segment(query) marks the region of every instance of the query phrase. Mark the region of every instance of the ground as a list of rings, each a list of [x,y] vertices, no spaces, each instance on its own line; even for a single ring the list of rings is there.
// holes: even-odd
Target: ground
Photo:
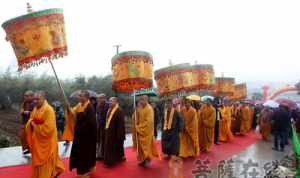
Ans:
[[[8,138],[10,143],[10,146],[20,145],[20,142],[18,136],[19,131],[22,125],[21,119],[19,113],[13,110],[0,110],[0,135]]]

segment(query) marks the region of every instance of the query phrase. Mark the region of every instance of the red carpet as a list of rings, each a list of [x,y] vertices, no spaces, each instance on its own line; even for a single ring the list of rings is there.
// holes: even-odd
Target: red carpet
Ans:
[[[114,167],[110,168],[106,168],[101,162],[97,162],[97,166],[96,171],[91,176],[91,178],[168,178],[168,162],[163,160],[153,160],[150,165],[146,168],[138,167],[135,155],[131,148],[126,148],[126,155],[127,161],[120,164]],[[231,143],[224,143],[220,145],[214,147],[211,152],[204,154],[203,152],[200,157],[202,159],[208,158],[211,162],[212,165],[216,165],[219,161],[227,159],[238,153],[257,141],[260,138],[254,131],[243,137],[237,136]],[[29,178],[31,174],[31,170],[30,165],[26,164],[27,165],[23,165],[4,167],[0,168],[0,178]],[[192,171],[195,167],[194,163],[195,159],[188,159],[184,161],[183,167],[184,173],[184,178],[188,178],[192,177]],[[64,174],[59,177],[62,178],[75,178],[76,176],[75,172],[71,172],[66,170]],[[68,169],[68,159],[64,159],[66,169]]]

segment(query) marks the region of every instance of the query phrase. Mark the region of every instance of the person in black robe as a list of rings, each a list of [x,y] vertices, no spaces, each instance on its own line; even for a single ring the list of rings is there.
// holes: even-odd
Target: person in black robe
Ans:
[[[154,113],[154,137],[157,138],[158,132],[157,133],[159,123],[161,119],[160,118],[160,113],[158,107],[157,107],[155,102],[151,102],[151,105],[153,109]]]
[[[111,166],[121,161],[125,161],[124,147],[125,133],[125,119],[124,114],[120,106],[119,105],[116,97],[111,97],[109,101],[109,109],[107,113],[105,128],[104,151],[104,158],[103,160],[105,165],[110,166]]]
[[[72,109],[76,116],[76,123],[74,131],[74,138],[71,151],[70,160],[70,170],[77,169],[77,174],[87,176],[95,168],[96,162],[96,149],[97,131],[97,127],[96,116],[94,108],[89,101],[89,93],[86,91],[81,91],[79,97],[80,103],[76,107]]]
[[[222,101],[220,97],[216,97],[215,99],[214,97],[214,103],[213,105],[215,109],[216,113],[215,125],[214,134],[214,143],[215,145],[219,145],[219,130],[221,117],[221,113],[220,113],[219,109],[221,106]]]
[[[184,123],[183,118],[180,112],[177,111],[176,106],[172,106],[172,101],[168,100],[167,102],[166,100],[166,106],[163,120],[162,121],[162,136],[161,141],[162,147],[162,151],[165,155],[165,159],[171,158],[169,157],[171,156],[178,156],[180,144],[179,133],[184,127]]]
[[[97,148],[96,159],[99,160],[103,160],[104,154],[104,147],[105,133],[105,129],[106,117],[109,107],[109,103],[106,99],[106,98],[105,94],[100,94],[98,97],[97,115],[98,128],[97,137]]]

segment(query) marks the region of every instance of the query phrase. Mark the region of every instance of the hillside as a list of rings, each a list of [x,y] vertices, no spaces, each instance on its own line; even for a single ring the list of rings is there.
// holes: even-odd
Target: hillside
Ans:
[[[8,138],[9,142],[10,142],[10,146],[19,145],[20,145],[20,142],[18,136],[21,126],[21,119],[18,112],[11,110],[4,110],[6,111],[0,110],[0,135]]]

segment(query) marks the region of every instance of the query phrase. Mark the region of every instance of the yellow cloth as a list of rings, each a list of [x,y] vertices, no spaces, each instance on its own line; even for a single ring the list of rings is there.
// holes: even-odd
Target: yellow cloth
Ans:
[[[159,157],[159,153],[155,142],[154,133],[154,113],[153,109],[150,104],[148,104],[144,107],[139,107],[134,115],[134,124],[135,126],[133,130],[133,139],[135,143],[134,146],[136,150],[137,147],[138,155],[138,159],[139,161],[143,161],[146,159],[150,159],[153,157]],[[136,144],[136,143],[138,143],[138,149]],[[138,118],[135,118],[135,114],[136,116]]]
[[[90,102],[88,100],[86,103],[82,104],[83,103],[78,103],[75,107],[71,108],[68,109],[70,110],[65,110],[65,128],[62,137],[63,140],[68,141],[73,141],[74,135],[74,131],[76,116],[77,113],[84,112],[84,111]]]
[[[228,123],[231,123],[232,116],[231,112],[231,108],[226,106],[224,107],[219,109],[222,118],[220,122],[219,139],[221,141],[225,142],[230,141],[233,137],[233,135],[231,131],[230,124]]]
[[[248,129],[247,127],[248,131],[251,129],[253,121],[254,112],[254,108],[250,106],[246,106],[249,108],[249,114],[248,118],[249,116],[248,121]]]
[[[26,131],[27,139],[32,155],[32,178],[51,178],[63,172],[64,170],[64,166],[60,159],[58,154],[57,133],[56,124],[55,113],[52,107],[45,101],[41,108],[34,108],[29,121],[26,126]],[[38,124],[33,127],[32,128],[31,121],[36,118],[40,119],[44,122],[42,124]]]
[[[69,141],[73,141],[74,137],[74,131],[75,123],[74,114],[73,116],[72,112],[65,110],[65,126],[64,131],[62,136],[62,140]]]
[[[206,104],[202,106],[199,113],[199,145],[201,150],[207,151],[211,148],[214,138],[214,130],[216,119],[216,111],[214,107]]]
[[[190,109],[185,108],[184,107],[182,111],[184,120],[184,127],[183,131],[180,132],[180,147],[179,156],[185,158],[191,156],[198,156],[199,154],[199,150],[198,131],[198,123],[197,114],[196,110],[192,107],[188,108]]]
[[[170,130],[172,125],[173,118],[174,116],[175,108],[172,107],[172,108],[169,114],[169,118],[168,115],[168,109],[165,109],[164,118],[164,125],[163,130]]]
[[[107,111],[106,122],[105,129],[108,129],[112,118],[114,115],[116,111],[119,107],[118,104],[113,107],[115,108],[109,108],[108,113]]]
[[[242,107],[241,110],[241,123],[240,132],[241,134],[245,134],[247,133],[249,129],[248,129],[249,127],[250,111],[249,107],[245,106],[246,107]]]

